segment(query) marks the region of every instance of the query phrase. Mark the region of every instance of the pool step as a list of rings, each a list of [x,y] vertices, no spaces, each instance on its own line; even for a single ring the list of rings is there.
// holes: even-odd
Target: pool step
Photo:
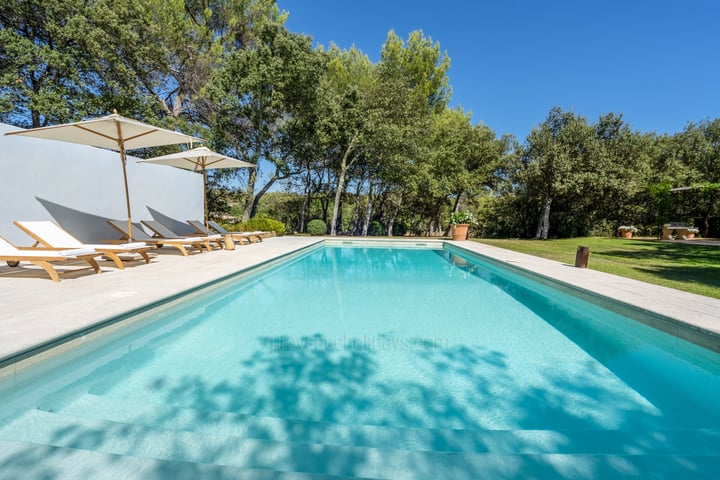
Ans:
[[[92,479],[155,480],[198,480],[202,479],[223,480],[349,480],[356,477],[344,477],[263,470],[163,460],[110,454],[81,449],[51,446],[32,443],[0,440],[0,479],[40,479],[65,480]]]
[[[468,453],[531,454],[621,454],[625,455],[650,454],[691,454],[720,455],[720,430],[633,431],[607,430],[475,430],[406,428],[369,425],[350,425],[250,415],[208,410],[197,410],[158,404],[141,404],[111,397],[87,394],[74,399],[47,399],[37,407],[45,411],[98,420],[104,420],[165,429],[291,443],[313,443],[329,445],[401,450]]]
[[[86,419],[36,410],[20,415],[0,431],[0,437],[17,441],[141,458],[300,473],[369,478],[448,478],[463,479],[478,478],[478,471],[486,478],[613,478],[619,475],[632,476],[642,472],[645,477],[662,478],[681,478],[688,470],[701,473],[698,478],[710,478],[716,474],[720,479],[720,463],[717,455],[658,455],[514,454],[438,452],[279,442],[148,427],[119,422]]]

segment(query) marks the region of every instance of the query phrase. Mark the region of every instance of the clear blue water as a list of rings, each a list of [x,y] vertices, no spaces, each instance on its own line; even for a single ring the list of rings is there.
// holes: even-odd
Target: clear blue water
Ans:
[[[671,478],[692,471],[691,478],[714,478],[720,471],[720,356],[497,267],[447,250],[323,247],[289,263],[235,285],[226,286],[167,313],[162,320],[68,364],[10,395],[0,409],[0,440],[101,452],[117,455],[273,470],[380,478],[476,478],[481,470],[496,478],[531,476],[538,478]]]

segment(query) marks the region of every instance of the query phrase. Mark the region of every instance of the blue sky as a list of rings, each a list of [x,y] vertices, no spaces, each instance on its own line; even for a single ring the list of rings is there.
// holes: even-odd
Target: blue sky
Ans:
[[[358,47],[374,61],[378,60],[381,47],[392,28],[404,40],[411,31],[420,29],[451,57],[449,77],[453,91],[452,106],[460,105],[473,113],[473,123],[483,122],[498,134],[511,133],[523,140],[534,126],[542,123],[553,106],[558,106],[594,121],[605,112],[621,113],[633,129],[646,132],[673,133],[682,130],[687,123],[720,117],[720,1],[716,0],[434,0],[277,0],[280,8],[290,13],[286,26],[292,31],[311,35],[316,43],[327,45],[332,41],[341,48]]]

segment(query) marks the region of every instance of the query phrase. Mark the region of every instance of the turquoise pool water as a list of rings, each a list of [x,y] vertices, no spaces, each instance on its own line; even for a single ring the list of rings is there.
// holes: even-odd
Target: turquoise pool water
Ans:
[[[720,478],[720,356],[455,250],[325,247],[236,284],[223,287],[163,313],[163,318],[64,366],[34,376],[31,382],[3,395],[0,417],[0,478],[77,478],[78,472],[93,478],[133,478],[399,478]]]

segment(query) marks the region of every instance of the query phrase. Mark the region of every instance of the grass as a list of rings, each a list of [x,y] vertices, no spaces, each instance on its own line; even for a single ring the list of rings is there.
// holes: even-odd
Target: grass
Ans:
[[[720,298],[720,247],[676,243],[645,239],[587,238],[554,240],[509,240],[473,239],[479,242],[574,265],[577,246],[588,246],[590,253],[588,267],[600,271],[715,298]]]

